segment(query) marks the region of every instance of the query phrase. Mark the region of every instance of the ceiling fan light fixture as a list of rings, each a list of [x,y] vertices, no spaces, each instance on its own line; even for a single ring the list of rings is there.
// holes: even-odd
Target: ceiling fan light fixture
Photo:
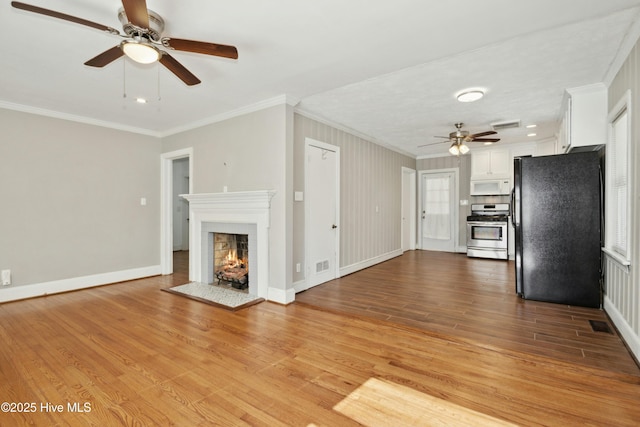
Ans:
[[[150,44],[149,43],[132,40],[132,41],[123,42],[121,48],[126,56],[136,62],[143,64],[150,64],[159,60],[161,55],[160,51]]]
[[[449,153],[453,155],[458,156],[460,153],[460,149],[457,143],[454,142],[449,149]]]
[[[465,154],[468,152],[469,152],[469,147],[462,143],[459,147],[459,149],[460,153],[464,155]]]
[[[468,90],[464,91],[461,93],[459,93],[456,97],[459,102],[472,102],[476,101],[480,99],[484,96],[484,91],[478,89],[474,89],[472,90]]]

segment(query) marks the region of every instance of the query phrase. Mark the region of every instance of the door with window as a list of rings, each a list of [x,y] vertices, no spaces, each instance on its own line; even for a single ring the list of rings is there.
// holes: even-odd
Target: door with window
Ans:
[[[456,208],[456,175],[454,171],[445,171],[441,172],[422,172],[421,184],[421,249],[451,252],[455,251],[457,237],[456,224],[457,219]]]

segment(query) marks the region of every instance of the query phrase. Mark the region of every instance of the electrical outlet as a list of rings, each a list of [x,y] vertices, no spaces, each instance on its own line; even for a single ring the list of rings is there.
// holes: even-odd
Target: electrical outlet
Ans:
[[[11,284],[11,270],[2,270],[1,273],[1,278],[2,284],[3,286],[7,286]]]

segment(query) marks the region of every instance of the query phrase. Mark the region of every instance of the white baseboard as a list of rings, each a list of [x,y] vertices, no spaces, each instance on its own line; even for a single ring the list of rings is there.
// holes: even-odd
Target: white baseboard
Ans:
[[[160,275],[161,270],[160,265],[151,266],[119,271],[86,276],[20,286],[0,288],[0,303],[71,291],[136,279],[153,276]]]
[[[286,290],[269,287],[267,300],[270,301],[285,305],[289,304],[295,301],[295,290],[292,288]]]
[[[628,347],[633,354],[636,360],[640,360],[640,336],[634,332],[631,326],[626,321],[623,316],[618,310],[610,299],[605,294],[604,301],[604,309],[611,319],[615,326],[617,328]]]
[[[391,252],[374,257],[369,259],[340,268],[340,275],[341,277],[355,272],[372,266],[396,257],[402,255],[402,249],[398,249]]]
[[[301,292],[307,289],[306,284],[306,280],[304,279],[298,281],[293,283],[293,288],[295,292],[296,293]]]

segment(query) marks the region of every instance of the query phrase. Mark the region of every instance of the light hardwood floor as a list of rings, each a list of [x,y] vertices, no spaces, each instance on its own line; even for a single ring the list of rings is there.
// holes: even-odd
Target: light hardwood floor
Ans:
[[[418,251],[297,295],[300,302],[285,306],[266,302],[235,312],[228,311],[165,292],[160,289],[187,281],[184,272],[0,305],[0,402],[11,402],[23,412],[0,412],[0,426],[153,425],[204,426],[214,425],[321,426],[382,425],[416,425],[448,419],[448,425],[500,425],[506,422],[528,426],[607,425],[636,426],[640,417],[640,373],[622,362],[605,364],[579,362],[554,354],[566,336],[543,340],[541,346],[550,348],[550,355],[530,351],[537,340],[522,348],[512,346],[513,340],[485,341],[484,336],[528,335],[511,324],[519,311],[484,313],[492,301],[509,299],[508,264],[472,263],[459,269],[453,282],[433,284],[441,311],[432,328],[425,328],[422,321],[411,324],[396,319],[417,317],[422,309],[428,319],[438,310],[428,306],[415,288],[438,280],[438,273],[450,273],[444,262],[459,262],[455,255],[443,258]],[[621,347],[583,329],[582,348],[610,347],[605,353],[610,361]],[[349,289],[357,280],[370,285],[364,299],[387,300],[388,313],[358,300]],[[551,337],[557,324],[562,332],[568,316],[564,310],[552,317],[544,332]],[[518,308],[525,319],[531,304],[537,312],[557,309],[526,301]],[[466,311],[466,329],[453,313],[449,324],[443,324],[447,311]],[[336,304],[343,296],[360,311],[348,313]],[[368,410],[356,406],[367,399],[380,399]],[[398,299],[411,300],[416,306],[398,307]],[[397,269],[404,264],[415,264],[412,271],[401,272]],[[400,286],[402,274],[411,287]],[[593,335],[594,345],[587,345],[588,335]],[[74,406],[91,412],[71,412]],[[35,403],[35,412],[24,412]],[[413,314],[403,317],[403,308]],[[425,277],[425,263],[431,267]]]

